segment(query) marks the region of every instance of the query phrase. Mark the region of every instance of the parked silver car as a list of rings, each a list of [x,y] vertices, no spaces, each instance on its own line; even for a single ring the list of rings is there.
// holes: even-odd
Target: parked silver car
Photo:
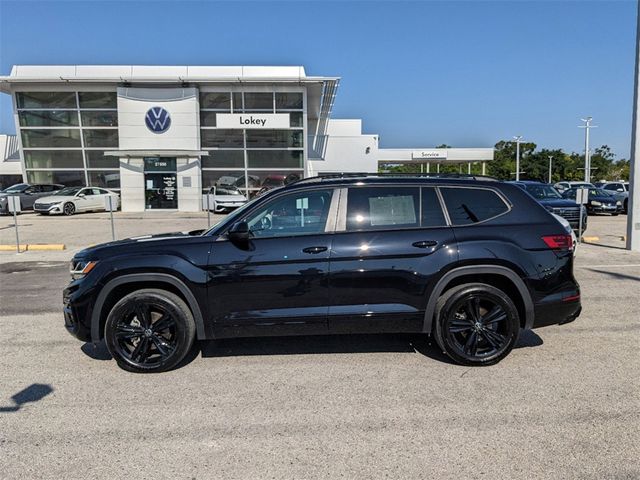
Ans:
[[[65,186],[58,184],[37,184],[21,183],[8,187],[0,192],[0,214],[9,214],[8,203],[8,196],[16,196],[20,197],[20,202],[21,210],[28,210],[32,209],[34,204],[37,199],[54,194]]]

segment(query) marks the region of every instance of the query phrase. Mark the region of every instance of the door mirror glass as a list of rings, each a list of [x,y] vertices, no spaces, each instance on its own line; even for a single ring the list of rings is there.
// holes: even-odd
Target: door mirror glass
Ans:
[[[246,222],[242,221],[234,224],[230,229],[228,234],[229,240],[237,246],[244,248],[247,246],[250,238],[250,231],[249,226]]]

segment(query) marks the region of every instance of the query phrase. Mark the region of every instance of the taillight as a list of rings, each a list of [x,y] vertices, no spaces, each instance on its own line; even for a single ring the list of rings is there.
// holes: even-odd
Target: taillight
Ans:
[[[553,250],[571,250],[573,247],[573,239],[571,234],[564,234],[560,235],[555,235],[543,236],[542,239],[549,248]]]

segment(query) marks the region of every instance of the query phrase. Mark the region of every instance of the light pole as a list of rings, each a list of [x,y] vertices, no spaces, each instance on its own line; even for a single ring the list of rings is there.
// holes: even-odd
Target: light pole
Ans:
[[[549,162],[548,182],[550,185],[552,182],[552,164],[553,156],[548,156]]]
[[[516,140],[516,173],[515,171],[516,177],[516,181],[520,181],[520,142],[522,138],[522,135],[512,137]]]
[[[590,162],[589,141],[589,133],[590,128],[597,128],[597,126],[591,125],[592,117],[589,116],[585,119],[580,119],[586,124],[578,127],[585,129],[585,179],[586,184],[591,182],[591,166]]]
[[[630,184],[628,203],[627,226],[627,240],[626,245],[627,249],[640,252],[640,222],[637,220],[640,213],[640,165],[637,158],[640,153],[640,41],[640,11],[637,11],[637,18],[635,60],[634,88],[631,149],[630,162],[630,174],[629,178]]]

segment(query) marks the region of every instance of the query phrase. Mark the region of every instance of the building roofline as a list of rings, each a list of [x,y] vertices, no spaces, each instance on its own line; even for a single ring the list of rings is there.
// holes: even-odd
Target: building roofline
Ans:
[[[314,83],[337,82],[341,78],[336,76],[307,76],[303,66],[197,66],[137,65],[14,65],[9,75],[0,76],[0,91],[10,93],[11,84],[50,83],[138,83],[191,83],[208,84],[231,83]]]

